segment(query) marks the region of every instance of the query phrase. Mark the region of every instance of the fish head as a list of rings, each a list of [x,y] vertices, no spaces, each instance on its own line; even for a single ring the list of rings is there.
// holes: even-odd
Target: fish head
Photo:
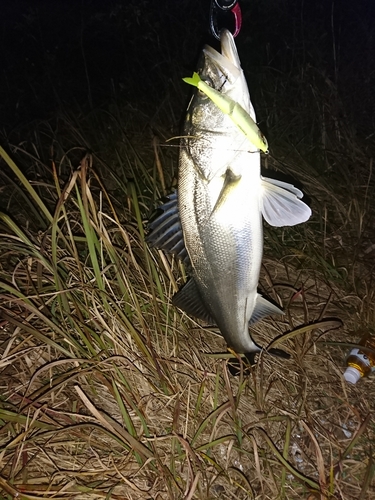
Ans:
[[[260,161],[257,148],[253,147],[241,131],[233,122],[229,116],[219,109],[215,103],[201,91],[197,89],[192,98],[189,105],[184,126],[184,143],[188,155],[192,159],[202,178],[209,182],[215,177],[224,176],[229,164],[233,164],[237,156],[249,151],[255,153],[257,165]],[[209,46],[204,47],[198,65],[197,72],[202,80],[223,95],[229,97],[244,108],[255,122],[255,113],[251,102],[245,77],[242,70],[236,46],[232,34],[227,30],[221,30],[221,53]]]
[[[214,88],[241,105],[249,114],[254,121],[256,121],[254,109],[251,102],[248,88],[244,74],[241,65],[238,53],[233,36],[230,31],[225,29],[221,31],[221,54],[210,46],[205,46],[203,50],[203,63],[200,75],[202,79],[208,83]]]

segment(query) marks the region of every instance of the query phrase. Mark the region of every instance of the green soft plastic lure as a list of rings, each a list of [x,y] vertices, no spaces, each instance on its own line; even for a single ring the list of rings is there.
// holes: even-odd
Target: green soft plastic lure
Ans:
[[[183,81],[191,85],[196,87],[211,99],[214,103],[224,114],[228,115],[235,124],[245,135],[254,146],[266,153],[268,153],[268,144],[267,140],[251,117],[241,105],[229,97],[220,93],[220,92],[210,86],[201,79],[198,73],[194,72],[192,77],[183,78]]]

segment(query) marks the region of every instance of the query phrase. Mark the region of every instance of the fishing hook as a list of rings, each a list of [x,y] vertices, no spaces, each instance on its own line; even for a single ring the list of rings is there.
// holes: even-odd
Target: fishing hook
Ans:
[[[230,30],[235,38],[241,29],[242,19],[241,9],[238,0],[211,0],[210,13],[210,29],[215,38],[219,40],[220,38],[220,33],[221,29],[231,25],[233,29]]]

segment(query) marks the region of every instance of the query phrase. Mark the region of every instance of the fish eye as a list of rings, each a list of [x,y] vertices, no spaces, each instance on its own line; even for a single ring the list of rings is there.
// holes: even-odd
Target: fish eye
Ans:
[[[203,79],[202,77],[202,81],[208,85],[209,87],[214,88],[215,88],[212,80],[208,77],[207,77]]]
[[[201,78],[202,82],[203,82],[208,86],[212,88],[215,88],[213,82],[209,77],[204,77],[206,78]],[[202,90],[198,89],[197,93],[201,99],[209,99],[206,94]]]

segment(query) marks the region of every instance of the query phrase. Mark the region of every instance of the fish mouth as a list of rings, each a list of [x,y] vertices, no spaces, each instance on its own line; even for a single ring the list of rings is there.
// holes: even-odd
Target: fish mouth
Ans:
[[[254,109],[251,103],[248,89],[233,36],[227,29],[221,30],[221,53],[209,46],[205,46],[202,53],[203,61],[200,73],[201,78],[220,92],[229,96],[246,110],[254,121],[256,120]]]
[[[242,71],[236,46],[232,34],[226,29],[221,31],[221,54],[210,46],[206,45],[203,50],[204,56],[210,60],[211,64],[217,68],[231,84],[234,84],[241,75]]]
[[[241,70],[241,66],[239,57],[237,49],[234,40],[233,36],[229,30],[225,29],[221,31],[221,51],[222,55],[228,59],[238,70]]]

